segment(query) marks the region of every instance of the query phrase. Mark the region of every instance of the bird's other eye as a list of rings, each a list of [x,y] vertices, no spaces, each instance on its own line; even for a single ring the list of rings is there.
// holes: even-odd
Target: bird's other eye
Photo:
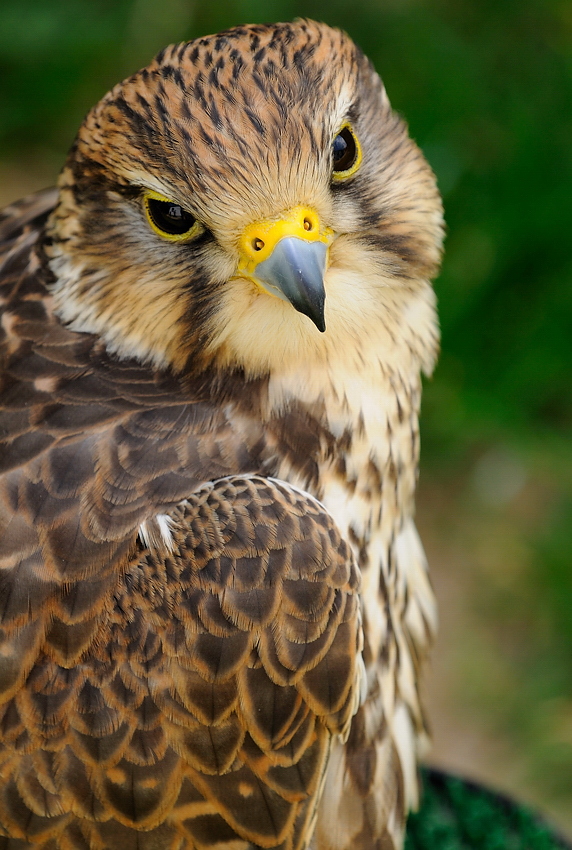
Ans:
[[[153,192],[147,192],[144,197],[145,210],[150,224],[154,231],[164,238],[173,241],[187,239],[196,232],[198,224],[194,216],[179,204]]]
[[[332,145],[332,160],[333,166],[332,175],[334,180],[343,180],[355,173],[359,166],[361,161],[361,151],[359,143],[350,125],[346,123],[340,130],[334,139]]]

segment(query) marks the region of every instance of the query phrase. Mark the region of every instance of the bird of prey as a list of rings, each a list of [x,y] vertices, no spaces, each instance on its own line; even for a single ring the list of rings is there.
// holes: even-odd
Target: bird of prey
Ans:
[[[346,34],[321,24],[303,20],[284,24],[246,26],[166,48],[145,68],[115,87],[86,115],[56,188],[8,206],[0,220],[0,850],[195,850],[400,848],[407,810],[416,804],[416,759],[427,735],[419,694],[419,672],[435,628],[435,605],[412,515],[419,449],[420,373],[431,373],[439,344],[432,279],[440,262],[443,217],[433,174],[396,114],[373,67]]]

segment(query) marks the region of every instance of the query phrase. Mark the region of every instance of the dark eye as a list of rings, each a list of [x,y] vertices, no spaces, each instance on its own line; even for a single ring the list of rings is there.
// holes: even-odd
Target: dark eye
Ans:
[[[354,173],[358,166],[361,158],[359,145],[350,125],[345,125],[336,136],[333,141],[332,145],[333,177],[337,179],[343,179]]]
[[[196,223],[195,217],[180,205],[174,202],[147,194],[145,198],[145,206],[148,218],[154,230],[162,236],[176,240],[190,235]]]

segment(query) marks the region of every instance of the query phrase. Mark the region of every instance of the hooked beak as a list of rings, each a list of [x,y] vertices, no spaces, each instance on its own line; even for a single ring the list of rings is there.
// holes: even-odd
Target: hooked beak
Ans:
[[[333,231],[329,228],[320,229],[319,217],[311,208],[298,206],[277,220],[256,222],[245,229],[240,240],[241,256],[238,267],[239,275],[250,279],[266,292],[290,303],[295,309],[309,317],[321,332],[325,332],[324,308],[325,300],[324,275],[327,265],[328,249],[333,237]]]

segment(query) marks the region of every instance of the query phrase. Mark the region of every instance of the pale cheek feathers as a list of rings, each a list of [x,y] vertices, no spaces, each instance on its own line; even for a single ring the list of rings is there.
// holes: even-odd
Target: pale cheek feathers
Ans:
[[[142,275],[134,282],[126,276],[117,275],[111,283],[106,277],[102,280],[82,276],[82,267],[66,259],[52,261],[52,269],[59,271],[60,279],[52,288],[55,312],[67,326],[75,331],[99,335],[109,350],[123,358],[134,358],[159,368],[183,366],[184,361],[182,340],[184,336],[183,317],[187,308],[187,303],[170,281],[154,277],[152,272]]]

